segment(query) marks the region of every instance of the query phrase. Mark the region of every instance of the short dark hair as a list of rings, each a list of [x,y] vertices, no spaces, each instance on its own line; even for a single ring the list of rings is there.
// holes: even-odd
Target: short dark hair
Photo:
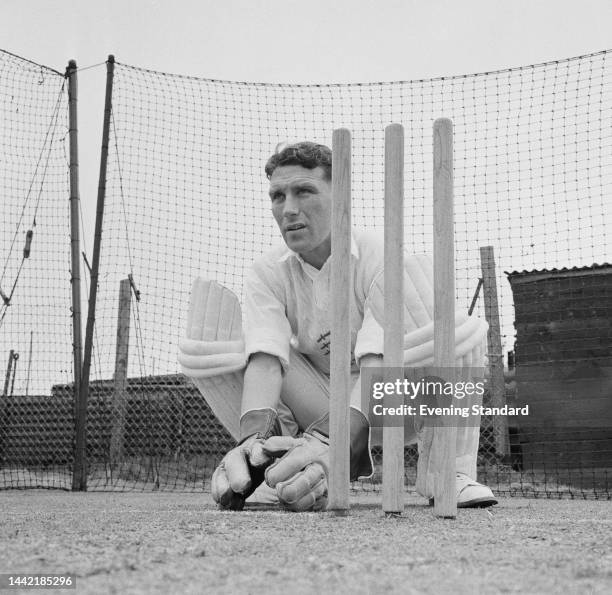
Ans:
[[[265,166],[265,172],[269,180],[277,167],[288,165],[298,165],[308,169],[314,169],[321,166],[325,172],[325,179],[331,181],[332,163],[332,152],[327,146],[307,141],[283,146],[269,158]]]

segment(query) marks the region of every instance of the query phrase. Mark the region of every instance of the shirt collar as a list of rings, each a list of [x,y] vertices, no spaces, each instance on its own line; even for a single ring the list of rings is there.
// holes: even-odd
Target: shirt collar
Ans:
[[[287,247],[286,249],[281,255],[278,260],[279,262],[283,262],[293,256],[304,266],[306,263],[300,255]],[[356,242],[353,234],[351,234],[351,255],[358,259],[359,257],[359,249]]]

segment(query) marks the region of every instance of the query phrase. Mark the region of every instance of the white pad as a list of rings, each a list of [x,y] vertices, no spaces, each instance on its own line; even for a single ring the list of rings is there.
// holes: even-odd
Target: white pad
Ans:
[[[433,262],[430,255],[406,256],[404,274],[405,316],[407,331],[404,337],[404,365],[414,367],[433,366],[434,347],[433,298]],[[486,322],[475,317],[470,317],[464,310],[457,310],[455,314],[455,366],[460,367],[483,367],[488,326]],[[433,488],[435,471],[439,463],[435,437],[435,428],[423,425],[423,420],[416,418],[415,423],[419,445],[419,453],[416,488],[419,493],[429,497],[433,495]],[[461,425],[457,428],[456,449],[456,462],[457,470],[472,478],[476,477],[476,462],[479,439],[479,427]],[[468,399],[462,405],[469,406]]]
[[[483,362],[479,361],[482,344],[486,337],[488,326],[485,321],[468,316],[465,312],[455,311],[455,351],[456,365],[465,366],[465,365],[482,366]],[[426,326],[404,336],[404,365],[418,367],[433,365],[434,348],[433,333],[433,321]]]
[[[214,281],[197,278],[193,284],[187,321],[186,336],[179,341],[179,351],[178,360],[185,375],[191,378],[219,420],[236,440],[239,435],[240,408],[243,380],[243,369],[246,363],[242,330],[241,310],[238,298],[231,291]]]
[[[404,366],[422,367],[432,365],[434,349],[433,342],[434,333],[433,312],[434,297],[433,280],[433,262],[430,255],[406,255],[404,263],[404,318],[406,329],[404,337]],[[486,337],[488,326],[485,321],[471,317],[461,309],[455,313],[455,343],[456,365],[465,365],[468,361],[475,367],[482,366],[482,344]],[[372,288],[366,307],[371,309],[374,316],[380,326],[384,327],[384,310],[383,281],[382,276],[378,279],[378,284]]]
[[[197,278],[193,283],[187,323],[186,336],[179,341],[179,359],[183,373],[191,378],[203,378],[240,371],[246,366],[246,360],[242,330],[241,311],[238,299],[231,291],[216,282]]]

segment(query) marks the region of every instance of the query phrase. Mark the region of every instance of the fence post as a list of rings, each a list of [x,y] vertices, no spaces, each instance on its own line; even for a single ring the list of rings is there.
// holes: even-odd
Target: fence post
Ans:
[[[77,491],[87,491],[86,433],[87,429],[87,407],[89,391],[89,378],[93,341],[93,332],[94,328],[101,240],[106,184],[106,178],[112,99],[112,88],[114,69],[114,56],[109,56],[107,62],[107,74],[103,128],[95,226],[90,288],[81,380],[77,410],[75,433],[75,458],[73,472],[72,490]]]
[[[77,66],[75,60],[70,60],[67,68],[66,75],[68,79],[69,134],[70,229],[71,247],[71,271],[73,350],[73,364],[74,384],[73,391],[75,418],[75,424],[78,418],[78,406],[80,399],[82,364],[81,296],[80,259],[80,245],[79,222],[80,214],[78,132],[78,95]]]
[[[123,456],[123,445],[127,396],[127,377],[129,346],[130,312],[131,304],[131,288],[129,279],[124,279],[120,281],[117,333],[116,354],[111,415],[111,429],[110,452],[111,469],[114,469]]]
[[[489,385],[491,396],[491,406],[500,408],[506,404],[505,393],[504,370],[503,357],[501,341],[499,313],[495,270],[494,251],[492,246],[480,247],[481,265],[483,284],[483,294],[485,310],[485,316],[489,326],[487,337],[487,354],[490,371],[490,380]],[[506,416],[493,416],[493,423],[496,453],[505,458],[509,453],[508,421]]]

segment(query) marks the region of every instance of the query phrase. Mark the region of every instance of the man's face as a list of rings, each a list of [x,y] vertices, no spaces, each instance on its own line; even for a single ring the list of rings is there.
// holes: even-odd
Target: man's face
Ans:
[[[272,202],[272,212],[288,247],[301,255],[303,260],[320,269],[331,253],[331,183],[325,179],[325,170],[320,167],[310,169],[297,165],[285,165],[275,169],[271,177],[269,194]]]

